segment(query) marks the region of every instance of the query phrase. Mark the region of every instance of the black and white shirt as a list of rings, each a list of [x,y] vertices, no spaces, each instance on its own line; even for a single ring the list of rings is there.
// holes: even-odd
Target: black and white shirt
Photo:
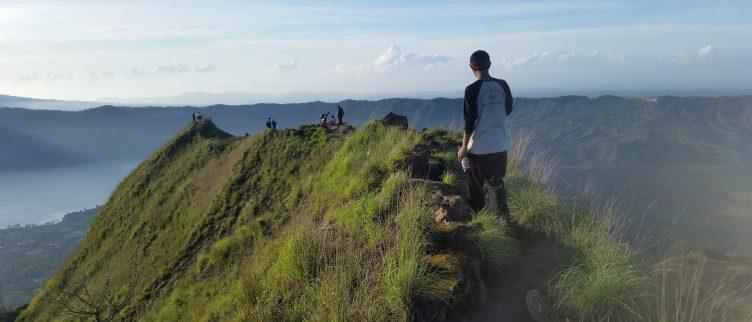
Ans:
[[[512,113],[513,101],[508,84],[504,80],[492,78],[487,80],[479,80],[467,86],[464,96],[464,105],[465,133],[470,135],[468,147],[468,152],[474,154],[487,154],[507,151],[508,144],[505,131],[506,116]]]

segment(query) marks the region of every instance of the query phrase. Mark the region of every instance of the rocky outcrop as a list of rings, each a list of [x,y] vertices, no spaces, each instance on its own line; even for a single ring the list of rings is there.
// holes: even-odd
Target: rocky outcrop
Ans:
[[[385,125],[390,126],[397,126],[402,128],[403,129],[407,129],[408,127],[408,121],[407,117],[390,112],[381,119],[380,122]]]

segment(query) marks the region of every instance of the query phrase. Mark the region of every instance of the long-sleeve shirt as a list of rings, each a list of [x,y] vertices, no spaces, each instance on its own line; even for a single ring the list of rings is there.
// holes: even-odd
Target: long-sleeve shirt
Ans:
[[[474,154],[487,154],[507,151],[508,145],[505,130],[506,117],[513,111],[513,99],[508,84],[504,80],[492,78],[487,80],[479,80],[466,87],[464,98],[464,107],[463,111],[465,122],[465,131],[470,137],[468,148],[468,152]]]

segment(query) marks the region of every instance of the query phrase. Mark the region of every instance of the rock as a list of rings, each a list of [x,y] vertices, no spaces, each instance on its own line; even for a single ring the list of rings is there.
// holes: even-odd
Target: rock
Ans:
[[[407,129],[408,127],[408,120],[406,116],[398,115],[394,113],[391,112],[386,115],[380,120],[381,123],[387,126],[397,126],[402,128],[403,129]]]
[[[527,292],[526,297],[526,305],[529,313],[534,320],[540,322],[551,322],[559,319],[553,319],[548,315],[551,313],[551,309],[549,305],[545,303],[538,289],[532,289]]]

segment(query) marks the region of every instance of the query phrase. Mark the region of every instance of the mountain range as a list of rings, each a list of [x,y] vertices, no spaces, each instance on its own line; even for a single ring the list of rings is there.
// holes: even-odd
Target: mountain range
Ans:
[[[558,161],[562,184],[575,185],[591,177],[612,194],[626,196],[632,217],[641,216],[649,208],[653,213],[647,218],[670,223],[679,220],[694,239],[711,247],[733,249],[738,243],[738,237],[751,226],[747,197],[752,191],[752,123],[752,96],[724,97],[675,97],[667,96],[645,99],[605,96],[590,98],[582,96],[563,96],[551,98],[515,98],[515,110],[508,120],[511,136],[526,132],[536,137],[536,148],[549,151]],[[37,149],[52,145],[61,150],[87,157],[71,161],[123,159],[142,159],[154,152],[164,141],[190,121],[192,113],[203,113],[230,134],[241,136],[262,131],[267,117],[275,117],[281,129],[318,122],[322,113],[335,111],[338,104],[346,110],[345,120],[356,127],[390,112],[407,116],[410,126],[418,130],[438,126],[454,130],[462,129],[462,100],[445,98],[423,99],[392,98],[375,101],[345,100],[337,103],[315,102],[287,104],[217,105],[202,107],[129,107],[103,106],[82,111],[59,111],[0,108],[0,127],[17,134],[45,140]],[[733,238],[706,240],[716,234],[725,234]],[[26,140],[29,149],[40,141]],[[34,161],[33,154],[24,160]]]

